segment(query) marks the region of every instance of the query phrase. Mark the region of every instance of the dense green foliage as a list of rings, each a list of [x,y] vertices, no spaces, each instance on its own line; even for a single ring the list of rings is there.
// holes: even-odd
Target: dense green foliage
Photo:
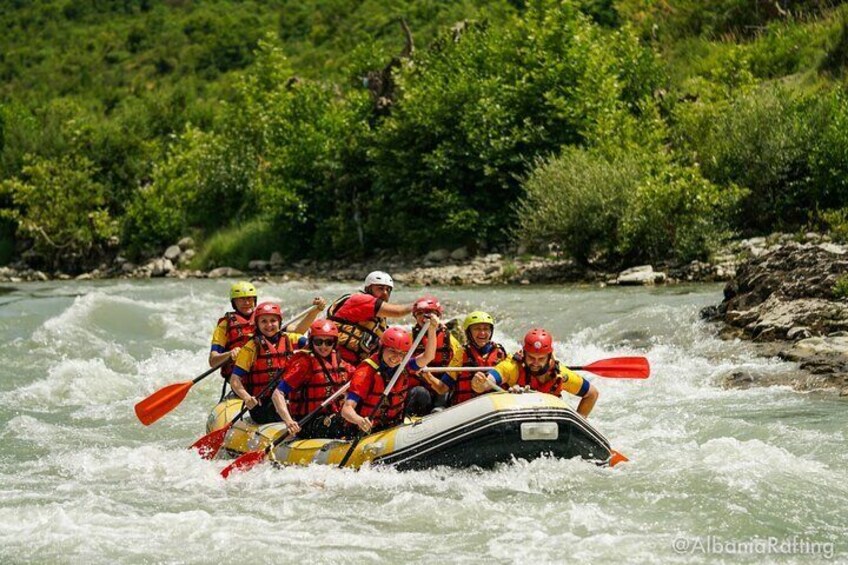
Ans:
[[[707,256],[725,236],[820,226],[844,230],[848,196],[848,101],[842,87],[848,49],[848,9],[831,0],[661,0],[503,0],[499,1],[279,0],[50,0],[36,3],[13,1],[0,17],[0,262],[25,252],[30,264],[74,270],[90,267],[120,249],[136,257],[155,253],[189,232],[203,241],[198,265],[235,265],[278,251],[288,257],[362,256],[384,248],[413,253],[440,246],[500,247],[520,239],[541,249],[552,243],[581,261],[687,260]],[[400,57],[407,43],[399,19],[405,19],[416,48]]]

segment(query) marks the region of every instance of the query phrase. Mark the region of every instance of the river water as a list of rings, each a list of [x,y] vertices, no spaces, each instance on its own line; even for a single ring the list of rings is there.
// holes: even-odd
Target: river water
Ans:
[[[846,401],[829,392],[797,393],[785,387],[728,391],[717,385],[722,376],[737,370],[791,372],[793,364],[755,357],[746,343],[719,341],[715,328],[698,320],[698,309],[721,300],[719,285],[638,289],[561,286],[433,289],[454,316],[476,308],[490,311],[499,321],[495,336],[513,351],[529,326],[543,325],[556,335],[558,357],[579,365],[615,355],[646,355],[652,364],[652,377],[643,381],[592,378],[601,394],[590,421],[632,462],[606,470],[584,462],[547,459],[514,462],[491,471],[443,469],[409,472],[384,469],[344,470],[320,467],[279,469],[266,465],[225,481],[219,475],[225,461],[204,461],[185,448],[204,434],[205,417],[220,393],[220,379],[213,375],[194,387],[180,406],[148,428],[135,418],[133,404],[164,385],[190,379],[205,370],[211,330],[227,303],[228,280],[27,283],[0,289],[0,477],[0,563],[33,563],[390,562],[394,563],[477,562],[703,563],[848,561],[848,461]],[[351,289],[341,284],[260,284],[261,298],[280,300],[288,313],[299,311],[319,292],[329,299]],[[407,302],[421,289],[399,289],[393,299]]]

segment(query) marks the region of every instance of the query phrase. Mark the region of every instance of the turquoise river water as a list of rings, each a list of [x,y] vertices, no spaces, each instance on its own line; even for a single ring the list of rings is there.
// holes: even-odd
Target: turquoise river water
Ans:
[[[297,562],[478,563],[766,563],[848,562],[848,403],[831,392],[798,393],[784,387],[729,391],[719,386],[722,376],[738,370],[786,372],[796,369],[790,363],[756,357],[747,343],[719,341],[716,328],[699,320],[698,309],[721,300],[721,287],[713,285],[639,289],[564,286],[433,288],[453,316],[485,308],[499,320],[495,336],[513,351],[527,328],[542,324],[556,335],[558,356],[575,365],[617,355],[646,355],[652,364],[652,377],[643,381],[591,377],[602,394],[590,419],[631,462],[609,470],[576,460],[518,460],[490,471],[439,468],[409,472],[372,468],[357,471],[315,466],[281,469],[266,465],[225,481],[218,475],[226,461],[203,461],[185,447],[204,434],[205,419],[220,392],[220,379],[214,375],[195,386],[180,406],[148,428],[134,416],[133,404],[164,385],[190,379],[205,370],[212,327],[226,307],[228,280],[25,283],[0,289],[0,563],[293,563]],[[282,301],[287,312],[300,311],[316,293],[331,299],[352,288],[342,284],[260,283],[261,297]],[[392,299],[410,301],[422,290],[401,288]]]

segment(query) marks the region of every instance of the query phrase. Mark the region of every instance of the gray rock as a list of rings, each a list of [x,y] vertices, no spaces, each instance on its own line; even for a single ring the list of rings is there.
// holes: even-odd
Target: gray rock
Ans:
[[[180,256],[182,252],[181,246],[177,245],[170,245],[165,251],[163,257],[168,260],[173,261],[177,260]]]
[[[842,246],[827,242],[826,243],[822,243],[818,245],[818,249],[819,248],[830,253],[841,255],[846,253],[846,248]]]
[[[151,268],[150,267],[151,277],[162,277],[174,270],[173,263],[168,259],[158,258],[160,259],[156,259],[149,264]]]
[[[44,272],[40,271],[34,271],[32,275],[33,280],[43,281],[47,281],[50,280],[48,276]]]
[[[456,260],[463,260],[468,258],[469,254],[468,249],[464,246],[463,246],[456,249],[450,254],[450,258]]]
[[[195,248],[195,242],[192,237],[188,236],[181,238],[177,244],[182,251],[190,250]]]
[[[269,261],[259,260],[251,260],[248,264],[248,269],[251,271],[265,271],[269,269],[270,263]]]
[[[76,279],[74,280],[90,280],[93,278],[91,274],[92,273],[83,273],[74,278]]]
[[[812,334],[808,328],[801,326],[796,326],[788,330],[786,334],[787,339],[795,341],[810,338]]]
[[[282,266],[284,262],[281,254],[275,251],[271,254],[270,259],[270,265],[275,268]]]
[[[450,252],[446,249],[439,249],[430,252],[425,255],[424,261],[438,262],[442,262],[446,260],[450,257]]]
[[[180,265],[184,265],[188,263],[195,257],[196,253],[194,249],[185,249],[180,256],[178,262]]]
[[[618,285],[650,285],[665,281],[665,274],[660,272],[655,272],[651,265],[644,265],[631,268],[621,272],[617,278]]]
[[[131,273],[136,270],[137,266],[133,263],[128,261],[122,264],[121,267],[122,272],[127,273]]]
[[[238,277],[243,277],[244,273],[237,269],[230,267],[219,267],[208,272],[208,278]]]
[[[498,253],[490,253],[492,254],[488,254],[483,258],[484,262],[489,263],[493,263],[500,262],[502,259],[502,255]]]

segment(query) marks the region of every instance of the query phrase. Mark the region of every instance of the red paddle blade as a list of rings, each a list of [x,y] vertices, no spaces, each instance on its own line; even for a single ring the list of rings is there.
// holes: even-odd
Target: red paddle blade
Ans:
[[[625,456],[619,452],[615,450],[611,450],[611,457],[609,463],[610,467],[613,467],[620,463],[629,461],[629,459]]]
[[[579,370],[589,371],[600,376],[611,378],[648,378],[650,374],[650,367],[647,358],[643,357],[619,357],[601,360],[579,368]]]
[[[229,422],[225,427],[214,431],[197,440],[189,449],[196,449],[203,459],[211,460],[216,456],[223,444],[227,433],[233,424]]]
[[[186,382],[178,383],[167,386],[155,392],[135,405],[135,411],[138,418],[142,424],[149,425],[156,421],[176,407],[183,400],[194,383],[191,380]]]
[[[266,452],[263,450],[258,450],[245,453],[228,466],[222,470],[221,475],[226,479],[229,475],[235,471],[243,472],[249,470],[263,461],[266,456]]]

